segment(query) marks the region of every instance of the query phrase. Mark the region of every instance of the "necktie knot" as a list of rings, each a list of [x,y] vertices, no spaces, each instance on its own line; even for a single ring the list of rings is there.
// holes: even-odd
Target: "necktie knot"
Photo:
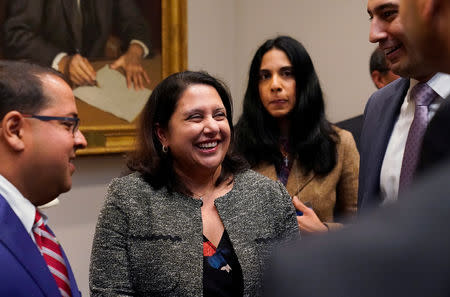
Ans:
[[[36,210],[35,218],[34,222],[33,229],[37,227],[41,227],[43,224],[43,220],[41,215],[40,214],[38,210]]]
[[[411,99],[415,101],[416,106],[429,106],[434,99],[437,95],[436,93],[428,84],[424,83],[418,83],[412,88],[410,96],[411,96]]]

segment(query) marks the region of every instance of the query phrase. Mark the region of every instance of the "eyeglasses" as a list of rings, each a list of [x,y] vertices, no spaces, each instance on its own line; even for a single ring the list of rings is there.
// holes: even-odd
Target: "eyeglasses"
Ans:
[[[73,136],[77,132],[80,124],[80,119],[77,117],[64,117],[50,116],[46,116],[30,114],[22,114],[23,117],[28,118],[34,118],[43,121],[50,121],[54,120],[62,122],[63,125],[65,125],[71,129]]]

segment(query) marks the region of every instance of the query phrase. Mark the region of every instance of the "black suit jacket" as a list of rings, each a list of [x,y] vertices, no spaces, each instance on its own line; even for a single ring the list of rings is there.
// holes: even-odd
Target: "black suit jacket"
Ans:
[[[360,146],[359,141],[360,143],[360,138],[363,122],[363,116],[362,114],[336,123],[335,124],[335,125],[352,133],[354,139],[358,150],[360,150]]]
[[[357,225],[326,235],[298,242],[294,246],[282,250],[275,255],[274,263],[268,275],[266,296],[354,297],[392,297],[419,297],[450,296],[450,223],[450,185],[449,181],[450,171],[449,159],[444,166],[436,170],[429,176],[411,188],[411,192],[400,195],[398,203],[379,210],[368,217],[362,217]]]
[[[379,205],[381,201],[380,196],[380,174],[383,161],[389,140],[394,126],[400,113],[400,109],[409,87],[409,79],[404,78],[400,78],[374,93],[369,99],[365,109],[362,131],[360,141],[360,165],[359,178],[358,201],[358,210],[363,211]]]
[[[28,59],[44,65],[50,65],[57,54],[63,51],[73,55],[77,51],[74,33],[74,16],[73,12],[75,0],[10,0],[7,6],[6,18],[3,28],[3,48],[5,57],[12,59]],[[134,0],[94,0],[95,4],[98,24],[97,32],[93,32],[97,37],[86,56],[90,58],[103,57],[106,42],[112,31],[113,26],[117,26],[117,30],[124,45],[127,46],[132,39],[137,39],[143,42],[150,48],[150,40],[148,26],[139,11]]]

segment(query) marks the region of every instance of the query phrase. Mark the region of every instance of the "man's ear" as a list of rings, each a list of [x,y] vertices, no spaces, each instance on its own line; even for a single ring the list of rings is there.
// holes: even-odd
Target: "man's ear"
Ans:
[[[418,3],[420,3],[419,10],[427,24],[432,24],[430,23],[437,19],[436,18],[440,13],[442,8],[442,4],[441,0],[422,0]]]
[[[24,132],[24,118],[19,112],[15,111],[11,111],[5,115],[1,122],[1,135],[6,143],[10,146],[12,150],[19,151],[23,151],[25,147],[24,138],[23,140]]]
[[[371,77],[374,83],[378,90],[384,86],[384,84],[381,73],[377,70],[375,70],[371,73]]]
[[[159,124],[158,122],[156,125],[155,123],[155,131],[158,138],[162,145],[168,146],[168,137],[166,129],[162,128]]]
[[[444,44],[447,42],[449,29],[448,20],[450,13],[450,2],[447,0],[428,0],[425,4],[427,12],[426,18],[427,24],[431,24],[432,28],[436,33],[438,35],[442,36],[442,41]]]

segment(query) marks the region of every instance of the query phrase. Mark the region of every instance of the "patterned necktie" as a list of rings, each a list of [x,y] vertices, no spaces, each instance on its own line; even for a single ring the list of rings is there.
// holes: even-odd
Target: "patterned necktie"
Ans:
[[[58,242],[55,237],[51,234],[45,225],[43,219],[38,211],[36,211],[35,221],[33,227],[33,232],[35,239],[40,251],[44,258],[50,271],[54,278],[56,282],[60,292],[63,297],[71,297],[70,283],[68,278],[68,274],[64,259],[63,259],[61,250]]]
[[[437,95],[432,88],[425,83],[419,83],[412,88],[410,95],[412,100],[415,100],[415,109],[414,118],[409,131],[404,152],[399,183],[399,192],[401,192],[408,188],[411,183],[418,163],[419,155],[423,138],[428,122],[428,107]]]

